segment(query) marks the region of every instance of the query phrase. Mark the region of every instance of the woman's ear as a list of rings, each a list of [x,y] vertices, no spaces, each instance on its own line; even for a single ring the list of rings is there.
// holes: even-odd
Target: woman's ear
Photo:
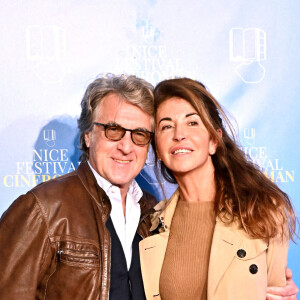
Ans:
[[[214,155],[216,151],[217,147],[217,144],[213,144],[213,142],[212,142],[209,148],[209,153],[210,155]]]
[[[218,140],[216,139],[211,139],[209,147],[209,153],[210,155],[214,155],[217,149],[218,145]],[[218,129],[216,130],[218,135],[221,140],[222,138],[222,130],[220,129]]]
[[[161,157],[157,149],[156,152],[156,156],[158,160],[161,160]]]

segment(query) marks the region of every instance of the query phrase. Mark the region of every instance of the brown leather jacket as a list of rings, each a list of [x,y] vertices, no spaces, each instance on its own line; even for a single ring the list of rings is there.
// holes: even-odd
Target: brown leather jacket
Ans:
[[[110,276],[110,236],[105,224],[111,209],[111,204],[106,194],[98,185],[87,163],[82,163],[76,171],[37,186],[26,194],[19,197],[3,215],[0,221],[0,300],[30,300],[34,299],[53,300],[88,300],[97,299],[105,300],[109,298]],[[141,211],[141,217],[138,232],[143,238],[149,235],[150,225],[147,216],[157,201],[149,194],[145,193],[140,201]]]

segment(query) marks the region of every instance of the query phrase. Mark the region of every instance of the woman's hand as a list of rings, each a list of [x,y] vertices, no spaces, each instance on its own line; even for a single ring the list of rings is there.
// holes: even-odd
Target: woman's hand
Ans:
[[[287,282],[285,287],[267,287],[267,295],[266,299],[269,300],[274,300],[278,299],[285,300],[297,300],[297,294],[299,290],[292,279],[292,270],[287,268],[286,271],[286,278]]]

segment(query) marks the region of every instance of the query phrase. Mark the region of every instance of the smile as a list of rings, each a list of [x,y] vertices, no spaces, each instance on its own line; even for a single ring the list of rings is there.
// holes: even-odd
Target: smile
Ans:
[[[185,149],[178,149],[174,151],[173,150],[172,154],[176,154],[189,153],[193,151],[186,149]]]
[[[124,160],[112,159],[115,161],[122,164],[127,164],[131,162],[128,160]]]

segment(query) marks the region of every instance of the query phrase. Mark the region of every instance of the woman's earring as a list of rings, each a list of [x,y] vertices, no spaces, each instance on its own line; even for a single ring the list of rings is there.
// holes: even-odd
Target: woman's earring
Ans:
[[[214,155],[215,153],[215,149],[210,149],[209,153],[210,155]]]
[[[156,152],[156,156],[159,161],[161,161],[161,159],[158,153],[159,152]]]

